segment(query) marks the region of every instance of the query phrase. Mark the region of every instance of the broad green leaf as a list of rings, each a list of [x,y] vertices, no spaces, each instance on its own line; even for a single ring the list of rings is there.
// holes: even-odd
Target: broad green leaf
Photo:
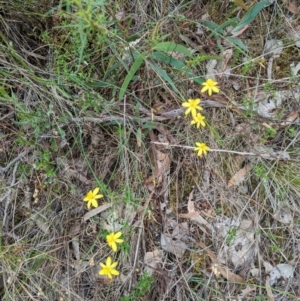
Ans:
[[[237,26],[233,29],[231,33],[234,35],[247,25],[251,23],[262,9],[270,5],[271,3],[268,1],[261,1],[248,10],[248,11],[244,16]]]
[[[144,60],[146,53],[144,52],[139,55],[133,64],[126,77],[120,89],[119,96],[119,100],[121,100],[124,96],[126,92],[128,86],[130,82],[134,76],[137,71],[140,67]]]
[[[241,41],[238,39],[234,37],[227,37],[226,40],[230,43],[245,51],[248,51],[248,49],[246,45]]]
[[[193,56],[192,52],[182,45],[178,44],[177,44],[174,42],[163,42],[159,43],[152,48],[152,50],[162,51],[167,52],[178,52],[183,54],[189,57],[191,57]]]

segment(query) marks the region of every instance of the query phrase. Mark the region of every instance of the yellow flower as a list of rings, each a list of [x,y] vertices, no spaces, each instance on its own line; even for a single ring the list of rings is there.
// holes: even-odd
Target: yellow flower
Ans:
[[[200,156],[201,158],[202,154],[207,155],[207,150],[208,152],[210,148],[204,143],[202,143],[196,142],[196,147],[193,149],[198,152],[198,156]]]
[[[83,200],[86,202],[88,202],[87,205],[88,209],[90,209],[91,205],[96,208],[97,206],[98,208],[98,203],[97,199],[99,199],[103,197],[103,195],[98,193],[100,189],[99,188],[95,188],[93,191],[89,191],[86,196]]]
[[[99,275],[104,275],[108,276],[108,278],[112,279],[112,275],[119,275],[119,271],[118,271],[115,269],[114,269],[118,264],[118,262],[116,262],[112,263],[111,257],[108,257],[106,260],[106,264],[100,263],[100,266],[103,268],[99,271]]]
[[[191,122],[192,126],[194,124],[196,124],[196,127],[199,128],[201,124],[204,128],[205,126],[206,125],[204,120],[205,118],[206,117],[199,113],[195,116],[194,116],[192,121]]]
[[[124,240],[119,238],[122,234],[122,232],[118,231],[120,232],[115,233],[113,232],[110,234],[106,236],[106,239],[108,244],[113,250],[115,253],[117,250],[117,243],[123,243],[124,241]]]
[[[200,105],[199,107],[200,99],[188,99],[187,102],[184,102],[183,101],[182,106],[187,108],[185,115],[187,115],[191,112],[193,117],[196,116],[197,112],[197,110],[203,110],[203,109]]]
[[[201,84],[204,86],[201,90],[202,93],[206,91],[208,91],[208,95],[211,96],[212,94],[212,92],[218,93],[219,92],[219,88],[215,86],[219,84],[215,81],[211,79],[207,79],[204,83]]]

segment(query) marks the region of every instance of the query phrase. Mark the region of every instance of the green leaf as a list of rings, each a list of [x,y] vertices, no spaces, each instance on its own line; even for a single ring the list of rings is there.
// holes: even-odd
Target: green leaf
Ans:
[[[133,64],[126,77],[120,89],[119,96],[119,101],[123,98],[126,92],[128,86],[130,82],[133,78],[135,74],[143,62],[146,55],[146,52],[144,52],[139,55]]]
[[[159,52],[154,52],[149,56],[151,57],[162,62],[167,64],[175,68],[179,71],[183,72],[187,77],[191,79],[195,82],[199,84],[201,84],[205,81],[201,78],[201,79],[197,76],[188,70],[188,67],[182,62],[166,54]]]
[[[177,88],[176,87],[172,80],[165,71],[158,66],[158,65],[153,62],[150,65],[152,66],[153,70],[155,70],[160,77],[164,80],[167,81],[172,88],[175,92],[181,95],[181,94]]]
[[[253,6],[253,7],[249,9],[237,26],[231,32],[233,35],[237,33],[243,28],[247,25],[251,23],[262,9],[270,5],[271,3],[268,1],[261,1]]]
[[[230,19],[226,21],[212,30],[212,32],[209,36],[208,38],[209,38],[217,34],[225,34],[223,29],[224,29],[229,26],[236,26],[238,22],[238,18],[236,17],[231,19]],[[209,21],[202,21],[205,22],[211,22]],[[214,23],[214,25],[218,25],[216,24]]]
[[[230,43],[245,51],[248,51],[248,49],[246,45],[241,41],[238,39],[234,37],[227,37],[226,40]]]
[[[164,63],[170,65],[175,68],[179,70],[182,70],[185,66],[186,65],[182,62],[172,57],[171,56],[161,52],[154,52],[149,56],[157,60],[159,60]]]
[[[219,25],[211,21],[205,20],[203,20],[202,23],[203,24],[210,30],[213,32],[217,32],[216,30],[219,26]],[[218,33],[224,33],[222,32],[224,31],[220,32]]]
[[[177,44],[174,42],[163,42],[159,43],[152,48],[152,50],[154,50],[166,52],[178,52],[183,54],[189,57],[191,57],[193,56],[192,52],[185,47],[179,44]]]

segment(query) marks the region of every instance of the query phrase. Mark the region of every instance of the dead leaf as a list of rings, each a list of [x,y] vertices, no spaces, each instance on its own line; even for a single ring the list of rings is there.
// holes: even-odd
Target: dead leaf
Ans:
[[[270,286],[269,279],[271,277],[267,276],[266,279],[266,288],[268,299],[270,301],[275,301],[275,299]]]
[[[111,204],[104,204],[86,213],[83,218],[83,221],[87,221],[87,220],[103,211],[104,211],[110,207],[111,207]]]
[[[235,174],[229,181],[228,184],[228,188],[239,185],[244,179],[246,175],[252,168],[252,164],[248,164],[237,172]]]
[[[142,129],[138,128],[136,133],[137,145],[139,148],[141,147],[142,143],[142,137],[141,139],[142,135],[141,130]]]
[[[164,175],[165,175],[169,167],[170,162],[169,155],[166,153],[161,152],[158,148],[158,145],[151,143],[150,150],[150,155],[151,161],[154,167],[154,174],[147,178],[144,182],[145,185],[157,185],[161,183]],[[155,135],[153,131],[150,131],[150,138],[152,142],[156,142],[160,139]]]
[[[170,235],[166,233],[161,235],[161,245],[162,249],[175,255],[179,258],[182,258],[186,249],[188,248],[186,244],[182,241],[178,239],[175,239]]]
[[[286,126],[291,125],[291,123],[295,122],[297,118],[298,118],[300,113],[300,109],[296,110],[295,110],[289,113],[284,117],[282,122],[279,124],[282,126]]]
[[[200,213],[195,210],[194,202],[192,201],[193,197],[193,191],[192,191],[189,196],[188,205],[187,203],[188,213],[186,214],[178,214],[178,216],[184,218],[188,218],[192,221],[202,226],[202,225],[209,229],[211,228],[211,226],[200,214]]]
[[[144,262],[145,266],[144,270],[150,275],[152,275],[155,270],[157,269],[158,265],[158,264],[162,263],[163,255],[163,251],[161,250],[156,249],[152,252],[147,252],[144,257]]]
[[[240,295],[239,293],[239,298],[243,298],[241,299],[243,300],[248,297],[253,297],[256,291],[256,287],[254,286],[247,285],[245,289],[242,289]]]
[[[119,11],[121,12],[117,12],[115,15],[115,18],[120,21],[121,20],[125,18],[125,12],[123,11]]]
[[[242,277],[230,271],[228,267],[221,265],[218,261],[216,256],[205,244],[201,242],[197,242],[198,245],[205,251],[212,261],[213,263],[217,265],[217,268],[220,274],[226,279],[233,282],[238,282],[240,283],[245,281]]]
[[[291,13],[295,14],[299,14],[300,12],[297,6],[294,2],[289,1],[286,3],[286,7]]]
[[[241,29],[236,33],[232,35],[232,37],[236,37],[242,34],[249,26],[249,24],[246,24],[248,25],[244,25],[246,26]]]

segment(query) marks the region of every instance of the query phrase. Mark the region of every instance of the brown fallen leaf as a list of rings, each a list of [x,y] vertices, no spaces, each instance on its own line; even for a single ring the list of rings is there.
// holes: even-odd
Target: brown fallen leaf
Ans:
[[[273,301],[275,300],[274,298],[274,294],[273,296],[272,290],[270,286],[269,279],[270,281],[270,277],[268,275],[266,278],[266,288],[268,299],[269,301]]]
[[[245,175],[252,169],[252,164],[248,164],[248,165],[241,169],[237,172],[235,174],[229,181],[228,184],[228,188],[229,188],[233,186],[239,185],[244,179]]]
[[[205,233],[208,228],[211,232],[211,226],[200,214],[200,213],[195,210],[194,202],[192,201],[193,197],[193,191],[192,191],[189,196],[188,204],[187,205],[188,209],[188,213],[184,214],[178,214],[179,217],[183,218],[187,218],[199,225],[199,226]],[[203,226],[205,227],[202,227]]]
[[[282,126],[287,126],[292,124],[290,123],[293,123],[298,118],[300,113],[300,109],[299,109],[288,113],[283,119],[283,121],[279,124]]]
[[[154,175],[152,175],[145,180],[144,179],[144,184],[147,185],[153,185],[153,184],[157,185],[161,183],[164,175],[165,175],[169,167],[170,162],[169,155],[166,153],[161,152],[154,143],[150,144],[150,155],[151,161],[154,167]],[[155,135],[153,131],[150,131],[150,138],[152,142],[156,142],[158,141],[158,137]]]
[[[92,210],[91,210],[84,215],[83,220],[84,221],[86,221],[92,217],[103,211],[104,211],[110,207],[111,207],[111,204],[107,204],[109,203],[105,204],[104,204]]]
[[[300,12],[297,6],[294,2],[289,1],[286,3],[286,7],[291,13],[295,14],[299,14]]]
[[[226,279],[232,282],[236,282],[240,283],[245,281],[244,278],[230,271],[229,268],[219,263],[216,256],[205,244],[201,242],[197,242],[198,245],[205,251],[212,261],[220,274]]]

